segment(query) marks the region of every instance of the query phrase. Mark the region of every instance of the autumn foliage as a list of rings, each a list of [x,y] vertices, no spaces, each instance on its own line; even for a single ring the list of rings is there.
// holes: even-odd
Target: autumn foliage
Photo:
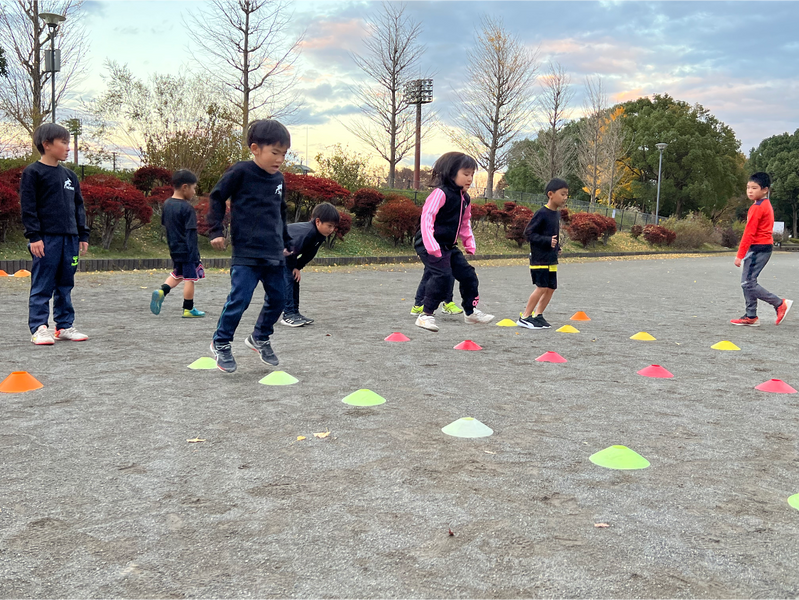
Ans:
[[[526,207],[515,205],[510,212],[510,222],[506,231],[506,238],[515,241],[521,249],[527,239],[524,234],[525,228],[533,216],[533,211]]]
[[[643,232],[643,236],[646,241],[654,245],[670,245],[676,240],[676,233],[673,231],[658,225],[651,224],[644,227]]]
[[[376,216],[376,227],[380,232],[393,240],[396,247],[406,239],[410,242],[418,229],[421,215],[421,207],[417,206],[409,197],[391,194],[387,196],[385,202],[378,208]]]
[[[142,192],[132,185],[110,175],[95,175],[86,178],[81,186],[87,219],[87,225],[92,229],[99,228],[103,249],[108,249],[120,223],[124,225],[124,234],[123,249],[127,249],[130,234],[150,222],[153,210]]]
[[[320,203],[325,202],[340,206],[350,197],[350,191],[332,180],[319,177],[292,174],[287,172],[283,174],[286,187],[285,195],[287,203],[293,205],[295,213],[294,222],[308,217],[315,206]]]
[[[371,226],[374,217],[380,204],[384,201],[384,195],[376,189],[368,188],[357,189],[347,203],[347,208],[351,210],[355,216],[358,224],[367,229]]]
[[[600,236],[604,236],[605,244],[610,236],[616,233],[617,226],[614,219],[595,213],[591,213],[580,212],[568,215],[568,225],[566,232],[570,239],[579,242],[585,247],[597,241]]]

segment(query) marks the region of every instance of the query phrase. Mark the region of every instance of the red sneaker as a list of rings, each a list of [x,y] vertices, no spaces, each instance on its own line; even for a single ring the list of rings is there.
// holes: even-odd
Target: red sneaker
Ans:
[[[777,315],[775,324],[778,325],[782,322],[789,311],[794,301],[786,299],[783,299],[782,303],[776,310]]]
[[[758,317],[749,317],[745,316],[738,319],[732,319],[730,322],[731,324],[739,326],[746,326],[755,327],[760,326]]]

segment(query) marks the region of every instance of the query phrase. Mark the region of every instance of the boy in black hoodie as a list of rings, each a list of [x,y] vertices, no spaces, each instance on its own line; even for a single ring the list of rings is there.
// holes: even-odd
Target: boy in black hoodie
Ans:
[[[315,256],[319,248],[328,236],[335,232],[340,219],[339,212],[332,204],[325,202],[316,206],[312,212],[310,221],[287,225],[292,247],[292,254],[286,258],[285,278],[286,292],[284,313],[280,322],[286,326],[297,327],[313,323],[314,319],[309,319],[299,313],[299,295],[301,275],[301,271]]]
[[[284,198],[284,179],[279,169],[290,146],[290,134],[283,124],[273,120],[259,120],[250,124],[247,139],[254,160],[238,162],[228,169],[210,194],[210,206],[207,220],[211,245],[216,249],[225,249],[222,225],[226,210],[226,203],[230,198],[232,255],[231,264],[231,290],[221,313],[211,347],[220,370],[232,374],[237,368],[231,347],[235,332],[244,312],[248,307],[255,289],[260,281],[265,289],[265,300],[252,334],[246,338],[245,345],[259,353],[262,362],[275,366],[279,363],[271,347],[270,338],[284,305],[285,286],[284,277],[285,260],[291,244],[286,223],[286,204]]]
[[[23,171],[20,184],[20,199],[24,232],[33,261],[29,302],[29,326],[32,336],[31,341],[37,345],[52,345],[55,340],[84,341],[89,337],[75,330],[73,324],[75,312],[70,298],[80,254],[84,255],[88,248],[89,230],[86,226],[84,204],[76,174],[59,163],[68,159],[70,136],[68,129],[53,123],[47,123],[34,130],[33,141],[42,157]],[[51,297],[53,301],[54,334],[48,331]]]

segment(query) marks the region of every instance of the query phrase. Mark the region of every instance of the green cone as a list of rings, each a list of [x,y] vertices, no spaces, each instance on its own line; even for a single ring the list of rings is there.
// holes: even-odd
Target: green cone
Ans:
[[[274,371],[260,380],[259,384],[280,386],[283,385],[290,385],[298,383],[298,379],[283,371]]]
[[[215,358],[205,357],[201,357],[189,365],[188,364],[188,368],[195,370],[206,369],[217,369],[217,364]]]
[[[382,404],[386,402],[385,398],[382,397],[370,390],[366,389],[360,389],[344,398],[342,402],[355,406],[373,406]]]
[[[649,461],[634,451],[622,445],[614,445],[598,452],[589,457],[590,461],[600,466],[611,469],[628,470],[643,469],[650,466]]]
[[[799,493],[797,493],[787,499],[789,505],[798,510],[799,510]]]
[[[456,437],[469,438],[487,437],[493,434],[493,430],[478,420],[471,417],[464,417],[442,428],[442,432],[448,435]]]

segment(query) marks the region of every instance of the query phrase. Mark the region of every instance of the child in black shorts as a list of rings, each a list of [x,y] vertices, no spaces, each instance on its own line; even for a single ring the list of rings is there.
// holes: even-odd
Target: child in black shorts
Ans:
[[[183,318],[193,318],[204,317],[206,313],[194,307],[194,282],[205,278],[204,270],[200,258],[198,245],[196,212],[190,203],[196,193],[197,178],[191,171],[183,169],[175,172],[172,181],[174,191],[173,196],[164,203],[162,215],[162,223],[166,229],[168,243],[173,264],[173,270],[161,287],[152,293],[150,307],[152,313],[158,315],[166,295],[182,281],[184,282],[183,295]]]
[[[532,329],[543,329],[550,328],[550,324],[544,319],[543,313],[557,288],[557,271],[558,255],[560,250],[559,237],[560,209],[566,204],[568,197],[568,185],[564,180],[556,178],[548,183],[545,189],[548,200],[547,204],[536,212],[526,227],[524,233],[530,244],[530,270],[533,283],[536,288],[529,298],[523,313],[517,321],[517,325]]]

